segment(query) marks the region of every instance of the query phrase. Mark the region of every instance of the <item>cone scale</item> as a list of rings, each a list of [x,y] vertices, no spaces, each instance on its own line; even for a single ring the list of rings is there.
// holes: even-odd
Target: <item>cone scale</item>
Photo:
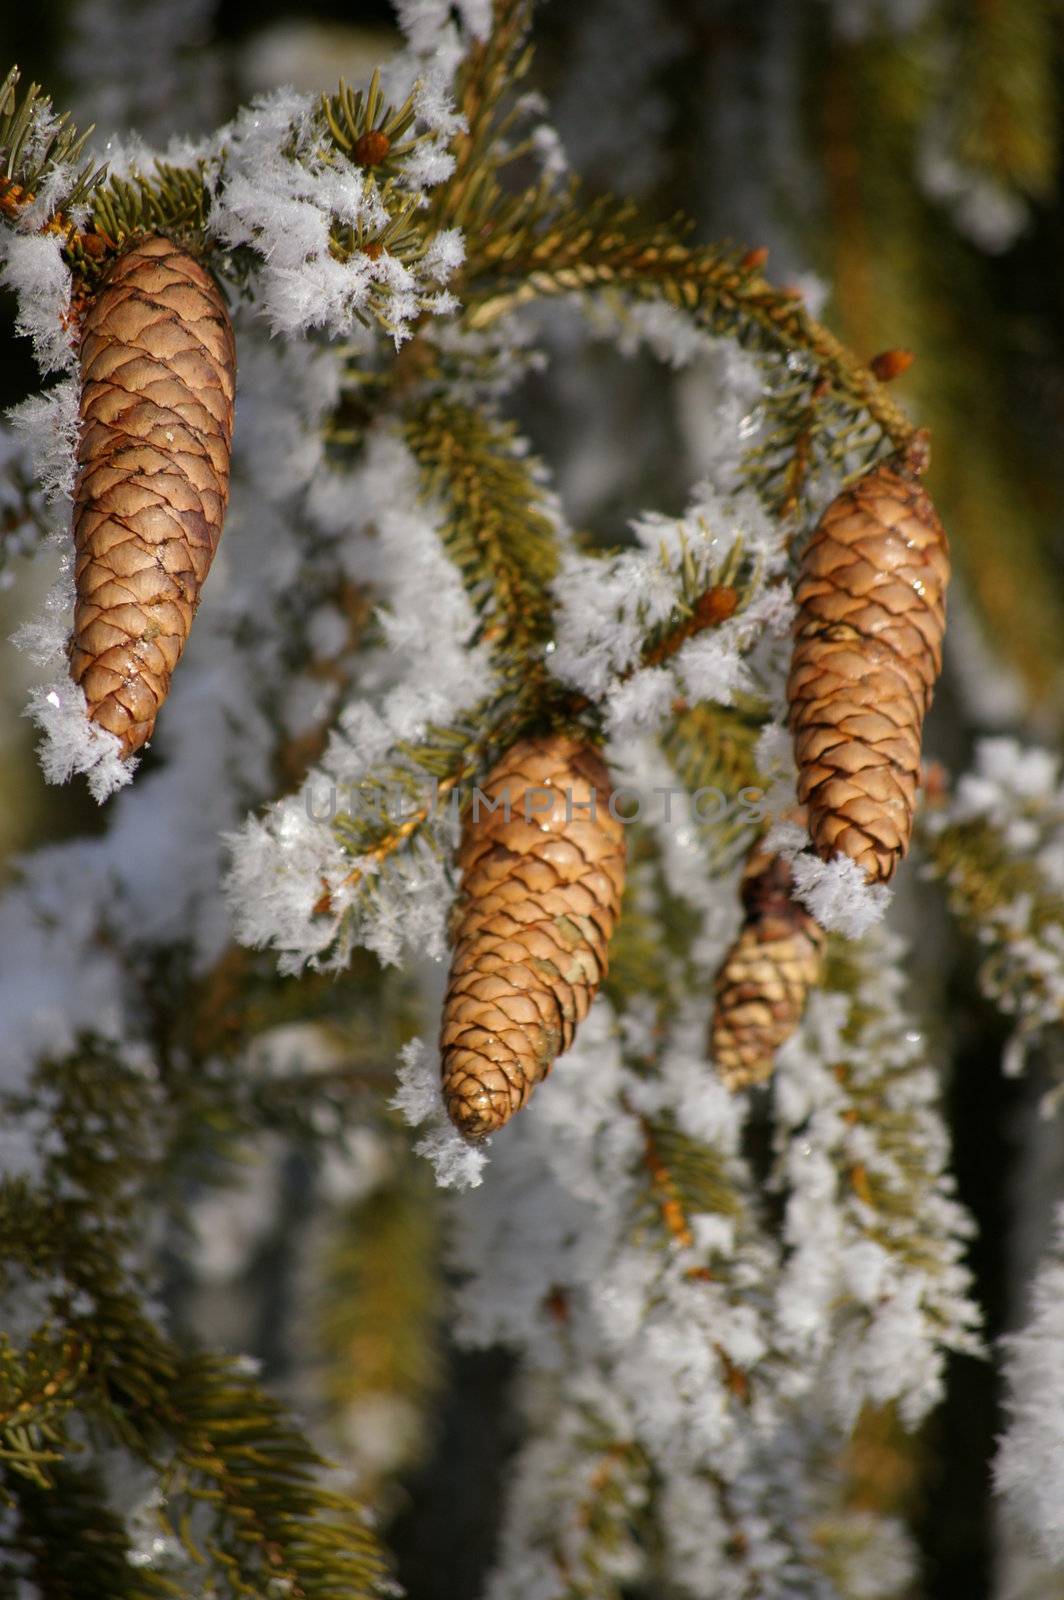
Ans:
[[[123,756],[132,755],[149,739],[189,631],[220,536],[228,494],[235,383],[235,349],[229,317],[216,283],[193,257],[166,238],[157,235],[140,241],[116,260],[84,319],[80,340],[81,424],[73,518],[76,606],[70,653],[71,676],[84,690],[89,718],[121,739]]]
[[[487,802],[469,810],[458,859],[463,881],[453,920],[454,948],[441,1031],[443,1097],[451,1120],[467,1140],[480,1140],[501,1128],[523,1104],[571,1041],[607,971],[608,947],[619,912],[624,879],[625,845],[623,824],[609,812],[611,785],[602,757],[588,744],[562,734],[520,741],[497,763],[480,792]]]
[[[789,863],[755,845],[744,871],[741,893],[745,914],[742,930],[725,957],[715,983],[715,1001],[708,1049],[717,1072],[729,1089],[739,1090],[762,1082],[771,1075],[777,1052],[799,1027],[809,992],[822,980],[825,935],[812,916],[791,898],[792,876]]]
[[[796,593],[798,607],[788,695],[798,774],[798,798],[807,805],[812,842],[824,860],[842,851],[862,867],[870,883],[889,881],[911,838],[920,763],[922,727],[941,665],[949,564],[946,536],[929,496],[915,480],[921,454],[913,448],[914,466],[898,458],[873,467],[828,505],[804,553]]]

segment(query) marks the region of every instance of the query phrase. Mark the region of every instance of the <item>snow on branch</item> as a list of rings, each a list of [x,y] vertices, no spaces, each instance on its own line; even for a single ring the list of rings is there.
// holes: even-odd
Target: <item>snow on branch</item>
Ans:
[[[925,812],[920,838],[928,858],[928,873],[943,884],[950,908],[986,951],[979,970],[980,987],[1018,1024],[1009,1063],[1019,1067],[1026,1044],[1044,1030],[1059,1026],[1064,1018],[1064,788],[1059,757],[1044,748],[1022,746],[1009,738],[983,739],[977,747],[973,770],[961,776],[953,795],[940,796]]]
[[[1008,1508],[1054,1568],[1064,1565],[1064,1511],[1059,1490],[1064,1470],[1064,1208],[1058,1210],[1055,1242],[1041,1265],[1030,1292],[1030,1319],[1021,1331],[1004,1339],[1007,1425],[999,1446],[995,1467],[995,1486]]]
[[[946,1350],[978,1353],[978,1313],[970,1297],[971,1279],[963,1257],[973,1224],[955,1198],[947,1166],[948,1140],[937,1102],[937,1083],[925,1056],[925,1039],[900,1007],[899,941],[876,932],[859,945],[838,948],[823,993],[813,995],[802,1031],[780,1054],[776,1097],[778,1181],[786,1189],[785,1258],[778,1293],[778,1340],[802,1364],[818,1365],[832,1410],[844,1426],[851,1426],[862,1404],[896,1401],[911,1426],[941,1398]]]

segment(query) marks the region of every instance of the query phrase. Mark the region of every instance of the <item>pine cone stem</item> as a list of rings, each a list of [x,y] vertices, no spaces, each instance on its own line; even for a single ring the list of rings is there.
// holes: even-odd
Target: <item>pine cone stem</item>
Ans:
[[[77,600],[70,654],[71,676],[84,689],[89,717],[121,739],[123,756],[130,756],[148,740],[183,649],[220,536],[228,494],[235,383],[235,349],[230,321],[220,291],[204,268],[185,251],[160,235],[141,240],[115,262],[85,317],[81,337],[81,434],[73,520]]]

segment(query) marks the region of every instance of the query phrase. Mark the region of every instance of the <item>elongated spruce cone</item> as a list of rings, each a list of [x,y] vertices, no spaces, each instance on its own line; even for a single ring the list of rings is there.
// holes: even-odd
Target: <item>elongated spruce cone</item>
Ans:
[[[89,717],[119,737],[126,757],[147,742],[183,648],[220,535],[228,494],[235,383],[235,349],[229,317],[217,286],[202,266],[173,242],[157,235],[141,241],[116,261],[85,317],[81,337],[81,431],[73,519],[76,554],[76,608],[70,654],[71,676],[84,689]]]
[[[813,917],[790,897],[793,884],[790,864],[756,845],[745,868],[741,893],[746,915],[739,936],[727,953],[715,983],[715,1002],[708,1046],[715,1068],[729,1089],[736,1090],[765,1081],[772,1072],[777,1051],[800,1025],[809,991],[822,980],[825,934]]]
[[[593,748],[571,737],[556,735],[518,742],[497,764],[481,791],[498,809],[470,811],[458,858],[463,881],[454,919],[454,947],[441,1033],[443,1092],[449,1116],[466,1139],[482,1139],[503,1126],[524,1103],[560,1053],[567,1049],[607,969],[608,947],[619,912],[624,880],[625,846],[623,825],[609,811],[611,788],[605,763]]]
[[[824,860],[841,851],[862,866],[870,883],[889,880],[910,841],[918,780],[922,727],[940,668],[949,564],[946,536],[930,498],[903,465],[887,461],[869,471],[827,507],[804,554],[796,596],[799,608],[788,690],[799,778],[798,796],[808,807],[812,840]]]

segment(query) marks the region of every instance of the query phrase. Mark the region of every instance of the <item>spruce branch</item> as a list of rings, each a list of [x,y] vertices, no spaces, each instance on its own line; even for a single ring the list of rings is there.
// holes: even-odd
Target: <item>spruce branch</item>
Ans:
[[[439,1388],[443,1376],[440,1346],[441,1295],[439,1222],[430,1170],[393,1137],[387,1152],[392,1169],[367,1196],[343,1208],[330,1221],[321,1260],[316,1322],[322,1389],[328,1405],[331,1430],[359,1460],[361,1492],[379,1500],[392,1473],[416,1460],[423,1440],[415,1425]],[[367,1453],[359,1446],[362,1421],[376,1406],[386,1406],[395,1420],[395,1444],[385,1460],[372,1447]]]
[[[439,536],[461,574],[483,626],[481,635],[503,655],[519,660],[525,670],[540,653],[553,627],[550,587],[558,568],[557,536],[535,460],[526,454],[513,425],[494,420],[478,410],[434,398],[408,417],[403,436],[421,466],[425,495],[442,499],[448,510]]]
[[[849,1063],[837,1062],[832,1070],[849,1104],[845,1117],[871,1134],[876,1146],[876,1165],[843,1153],[841,1173],[864,1232],[891,1250],[898,1250],[910,1266],[936,1269],[940,1261],[940,1243],[923,1233],[922,1220],[928,1210],[925,1204],[939,1176],[928,1171],[918,1115],[889,1080],[900,1073],[896,1065],[870,1081]],[[836,941],[829,949],[826,990],[855,986],[851,954]],[[849,1038],[858,1044],[864,1031],[883,1025],[874,1012],[856,1008],[849,1026]]]
[[[122,1265],[133,1243],[128,1229],[96,1185],[82,1167],[83,1177],[70,1180],[74,1194],[88,1194],[92,1199],[54,1196],[31,1188],[24,1179],[8,1181],[0,1189],[0,1231],[5,1239],[7,1273],[18,1267],[32,1282],[52,1285],[48,1313],[29,1349],[52,1354],[52,1377],[31,1396],[23,1393],[10,1408],[15,1426],[24,1400],[35,1401],[30,1436],[53,1442],[64,1457],[69,1450],[65,1422],[74,1406],[132,1451],[149,1457],[160,1440],[159,1421],[166,1413],[168,1388],[176,1368],[165,1340],[143,1309],[145,1286]],[[50,1471],[26,1474],[51,1487],[54,1481]]]
[[[371,890],[369,875],[397,853],[423,841],[438,852],[452,795],[482,772],[532,724],[571,722],[578,711],[577,699],[545,675],[541,661],[552,630],[553,606],[550,588],[558,569],[558,533],[533,459],[525,455],[513,427],[471,407],[432,397],[414,406],[403,422],[404,439],[420,465],[425,496],[441,501],[446,509],[439,536],[462,577],[482,625],[477,637],[493,644],[502,678],[501,688],[447,728],[431,726],[422,742],[398,745],[390,759],[353,786],[352,807],[335,820],[343,847],[360,860],[347,882]],[[402,799],[402,815],[395,815],[397,799]]]
[[[1030,900],[1030,926],[1036,934],[1064,924],[1064,897],[1054,891],[1033,860],[1010,851],[1001,830],[985,819],[979,818],[938,828],[928,827],[920,834],[930,857],[934,875],[945,884],[950,906],[972,932],[985,925],[994,913],[1021,898]]]
[[[207,1355],[182,1360],[172,1384],[169,1412],[177,1452],[165,1487],[178,1506],[185,1497],[208,1509],[209,1521],[206,1533],[175,1523],[175,1529],[215,1563],[226,1595],[255,1597],[274,1584],[298,1600],[370,1600],[390,1589],[386,1562],[359,1503],[320,1482],[324,1463],[290,1424],[281,1408],[231,1359]]]
[[[64,1463],[52,1487],[19,1485],[12,1491],[0,1479],[0,1493],[7,1499],[5,1536],[0,1554],[0,1582],[31,1583],[36,1592],[53,1600],[183,1600],[188,1591],[182,1582],[140,1564],[125,1527],[108,1502],[105,1486],[97,1469]]]
[[[851,1006],[840,1036],[824,1067],[823,1110],[776,1131],[781,1166],[814,1141],[835,1169],[838,1207],[851,1242],[869,1242],[892,1264],[896,1282],[918,1296],[916,1304],[935,1347],[979,1354],[978,1314],[969,1298],[970,1276],[962,1257],[973,1225],[954,1197],[941,1128],[935,1112],[937,1083],[927,1064],[922,1034],[905,1026],[889,1002],[897,986],[874,943],[854,946],[834,937],[828,940],[825,992],[849,996]],[[846,1321],[858,1328],[871,1322],[878,1308],[853,1297],[853,1305],[840,1304],[836,1345],[842,1345]],[[902,1415],[911,1422],[930,1402],[919,1386],[901,1398]],[[791,1250],[807,1248],[806,1241],[791,1237]],[[790,1167],[792,1197],[796,1171]]]
[[[63,1156],[44,1189],[34,1190],[23,1180],[0,1187],[0,1220],[10,1272],[19,1271],[49,1287],[50,1314],[23,1353],[0,1349],[0,1397],[6,1397],[0,1429],[9,1486],[26,1482],[33,1494],[60,1494],[72,1446],[65,1423],[75,1411],[108,1439],[159,1473],[174,1534],[209,1560],[218,1596],[258,1595],[267,1581],[286,1583],[289,1593],[314,1600],[377,1594],[386,1564],[357,1504],[324,1482],[325,1465],[272,1400],[235,1363],[211,1355],[184,1357],[145,1311],[146,1284],[132,1266],[136,1217],[154,1159],[153,1141],[136,1136],[137,1118],[158,1107],[155,1083],[123,1070],[97,1046],[72,1062],[51,1064],[49,1071],[58,1106],[53,1116]],[[115,1144],[123,1135],[138,1147],[117,1161]],[[192,1502],[209,1508],[208,1522],[185,1516]]]
[[[673,658],[688,641],[704,631],[718,627],[743,610],[760,578],[759,563],[747,558],[742,537],[736,538],[721,561],[694,549],[685,527],[680,533],[678,559],[671,558],[663,540],[659,564],[675,585],[675,600],[670,614],[646,628],[639,664],[643,668],[659,667]],[[710,532],[701,518],[696,524],[699,536]],[[635,666],[617,675],[621,683],[636,670]],[[637,606],[636,615],[646,618],[647,607]]]
[[[518,1566],[536,1575],[541,1590],[558,1600],[619,1600],[644,1573],[654,1534],[652,1518],[653,1464],[639,1442],[624,1436],[623,1422],[602,1415],[578,1378],[568,1383],[554,1379],[549,1417],[541,1417],[537,1435],[517,1458],[512,1471],[512,1489],[500,1543],[500,1562],[492,1589]]]
[[[6,1334],[0,1337],[0,1459],[9,1471],[43,1487],[50,1486],[52,1467],[63,1459],[65,1443],[63,1423],[75,1403],[79,1386],[85,1381],[88,1363],[88,1348],[74,1332],[46,1325],[33,1330],[24,1350],[17,1349]]]
[[[429,465],[442,453],[443,465],[426,477],[430,489],[443,477],[454,508],[442,535],[482,613],[503,615],[480,636],[511,646],[500,665],[518,684],[484,700],[447,728],[430,727],[420,744],[399,744],[387,760],[350,787],[353,804],[333,821],[340,841],[358,862],[346,882],[371,893],[374,872],[399,852],[423,842],[438,854],[445,848],[448,818],[457,819],[458,790],[481,777],[499,754],[534,726],[575,727],[598,714],[593,703],[539,672],[541,639],[551,628],[546,582],[557,558],[551,524],[541,509],[541,493],[524,460],[482,453],[485,425],[498,445],[510,446],[509,429],[497,433],[473,412],[457,411],[476,448],[465,455],[452,434],[423,451]],[[751,754],[758,728],[753,714],[707,704],[691,714],[681,706],[666,735],[666,750],[683,780],[701,778],[692,790],[720,787],[730,799],[758,780]],[[735,546],[724,564],[701,569],[685,546],[677,582],[677,611],[646,638],[645,655],[671,656],[690,637],[723,619],[718,612],[732,610],[745,583],[741,551]],[[736,814],[698,822],[726,851],[744,833],[744,820]],[[422,420],[411,421],[410,447],[418,451]],[[714,778],[706,777],[712,752],[718,752]]]
[[[613,1439],[592,1414],[585,1413],[585,1431],[578,1445],[590,1458],[583,1489],[566,1508],[566,1518],[552,1553],[563,1587],[561,1594],[565,1600],[621,1600],[624,1573],[631,1561],[631,1551],[645,1543],[652,1470],[644,1451],[634,1442]]]
[[[312,175],[343,161],[361,168],[365,200],[356,223],[346,217],[343,206],[328,219],[331,258],[344,264],[358,257],[368,270],[384,256],[395,262],[395,277],[369,271],[364,300],[354,314],[365,323],[375,321],[396,339],[405,334],[410,311],[436,311],[445,305],[431,281],[413,288],[409,273],[422,262],[433,238],[419,214],[424,199],[402,168],[422,142],[438,140],[434,130],[411,132],[416,115],[414,94],[398,110],[384,104],[377,74],[364,95],[341,84],[337,94],[323,97],[308,127],[294,122],[284,154]],[[41,225],[64,236],[64,247],[74,275],[73,313],[78,316],[116,254],[142,236],[159,233],[176,238],[239,290],[246,290],[272,252],[270,240],[253,227],[250,240],[227,247],[211,231],[231,174],[232,148],[223,145],[219,154],[185,168],[155,160],[150,171],[133,170],[127,179],[90,167],[60,185],[51,215]],[[21,103],[16,99],[17,67],[0,90],[0,221],[12,222],[28,210],[39,185],[59,174],[80,154],[85,139],[51,114],[50,103],[34,85]],[[88,213],[84,226],[73,219],[80,206]],[[408,274],[401,290],[396,280]]]
[[[1019,1017],[1021,1035],[1064,1025],[1064,894],[1042,869],[1027,840],[1022,850],[1010,847],[1006,831],[984,816],[950,822],[929,812],[918,835],[927,855],[930,875],[944,887],[947,906],[967,935],[983,947],[979,973],[980,988],[1006,1012]],[[1064,815],[1056,806],[1031,806],[1025,819],[1028,829],[1037,830],[1043,848],[1064,829]]]
[[[151,175],[136,173],[129,180],[110,174],[102,179],[93,196],[92,209],[95,233],[106,242],[109,250],[118,248],[142,235],[155,232],[183,237],[202,244],[212,197],[211,174],[206,160],[184,169],[157,159],[153,164]],[[82,274],[86,275],[98,266],[99,251],[95,251],[97,259],[82,264]]]
[[[690,975],[687,948],[694,918],[690,908],[667,891],[662,867],[660,849],[652,831],[637,824],[629,829],[627,874],[620,918],[610,946],[610,966],[602,987],[615,1009],[622,1014],[634,995],[652,999],[662,1033],[681,1000],[683,985]]]
[[[692,794],[702,788],[720,786],[730,795],[737,795],[742,787],[755,785],[758,778],[754,749],[762,724],[756,705],[747,699],[740,704],[729,708],[705,701],[694,705],[679,704],[662,741],[664,752],[677,775]]]
[[[452,826],[472,797],[459,791],[484,776],[500,755],[533,727],[577,727],[577,712],[587,707],[557,686],[531,678],[514,690],[502,689],[447,726],[430,725],[421,742],[399,742],[387,759],[360,779],[345,786],[352,804],[336,816],[333,826],[342,845],[358,862],[345,882],[372,894],[373,878],[398,852],[423,845],[438,854],[448,847]]]
[[[158,1469],[174,1534],[213,1565],[220,1595],[257,1595],[268,1580],[287,1583],[289,1593],[311,1600],[338,1600],[379,1594],[387,1565],[358,1504],[321,1482],[325,1465],[279,1407],[228,1357],[180,1355],[142,1311],[137,1295],[123,1283],[116,1255],[122,1239],[102,1242],[67,1218],[40,1219],[24,1235],[32,1244],[41,1270],[59,1265],[86,1300],[86,1310],[70,1310],[68,1323],[87,1355],[64,1387],[54,1381],[44,1418],[26,1432],[29,1441],[54,1439],[64,1459],[70,1447],[55,1419],[73,1406],[136,1457]],[[54,1450],[45,1457],[38,1447],[7,1458],[33,1494],[61,1492]],[[189,1501],[211,1509],[209,1532],[192,1532],[182,1512]]]
[[[690,1220],[697,1214],[712,1214],[733,1218],[740,1217],[743,1207],[720,1152],[689,1138],[667,1116],[654,1119],[641,1115],[638,1119],[643,1141],[643,1160],[648,1180],[640,1222],[652,1219],[664,1228],[668,1236],[685,1249],[691,1249],[695,1243]]]
[[[422,259],[437,228],[446,224],[466,230],[468,259],[462,278],[466,324],[475,329],[525,301],[568,291],[611,288],[677,305],[717,334],[727,334],[772,355],[805,362],[798,427],[770,390],[769,406],[778,412],[775,431],[760,449],[760,469],[770,484],[780,479],[777,498],[786,509],[794,506],[814,437],[829,439],[833,460],[843,460],[858,445],[871,452],[881,434],[900,449],[912,437],[912,426],[872,373],[806,312],[798,296],[774,289],[757,273],[758,253],[689,247],[680,228],[646,227],[631,207],[605,199],[586,203],[576,188],[557,200],[547,179],[518,194],[509,193],[497,176],[512,154],[506,142],[517,108],[506,109],[511,89],[527,68],[528,6],[521,0],[504,0],[486,41],[472,43],[460,73],[457,93],[466,124],[452,139],[455,169],[434,196],[431,217],[417,219],[417,197],[406,193],[397,161],[422,135],[409,136],[415,113],[413,98],[397,109],[384,105],[376,76],[364,95],[345,86],[320,102],[317,150],[360,162],[388,217],[383,226],[334,225],[332,251],[341,262],[357,254],[387,252],[407,268]],[[70,229],[69,255],[80,279],[91,287],[105,261],[127,240],[147,231],[174,231],[205,247],[213,185],[224,181],[224,171],[182,170],[159,163],[153,177],[137,173],[131,181],[94,179],[93,224],[88,234]],[[218,254],[218,267],[243,284],[254,269],[254,248]],[[373,282],[366,312],[392,332],[391,290]],[[25,149],[27,113],[8,114],[12,167]],[[45,146],[44,165],[68,146],[61,143]]]
[[[430,727],[421,743],[399,743],[390,759],[353,785],[352,808],[338,815],[333,826],[344,848],[360,861],[348,878],[348,884],[369,886],[373,874],[397,852],[423,839],[436,851],[442,848],[441,826],[445,828],[454,792],[485,766],[488,751],[503,738],[502,729],[513,725],[514,704],[491,700],[473,708],[468,715],[449,728]]]
[[[51,102],[34,83],[19,97],[20,69],[13,65],[0,87],[0,217],[13,218],[32,204],[46,178],[59,169],[76,167],[93,128],[80,133],[71,124],[68,114],[54,115]],[[104,170],[89,163],[70,173],[52,204],[52,213],[41,221],[56,226],[64,226],[55,214],[61,202],[67,209],[83,204],[101,181]]]
[[[465,317],[471,327],[484,327],[511,310],[540,298],[609,287],[665,302],[693,315],[711,334],[733,337],[748,348],[804,361],[808,388],[831,396],[853,425],[865,416],[896,449],[904,449],[915,432],[913,424],[874,375],[836,336],[810,316],[798,294],[775,288],[748,266],[749,252],[686,245],[676,227],[665,229],[643,225],[632,205],[605,199],[581,203],[574,189],[561,215],[537,219],[522,229],[494,232],[471,249],[466,278]]]
[[[820,370],[792,356],[766,355],[763,360],[765,383],[759,416],[758,441],[748,450],[743,465],[744,479],[775,515],[792,523],[788,542],[791,547],[804,528],[811,504],[811,490],[823,469],[836,477],[852,477],[870,468],[883,454],[884,432],[867,410],[844,403]]]
[[[505,141],[516,114],[507,104],[516,85],[526,76],[531,60],[531,49],[525,43],[531,20],[531,0],[493,0],[493,25],[483,40],[472,41],[458,70],[454,95],[465,126],[456,133],[451,146],[456,164],[452,175],[434,198],[431,219],[435,226],[460,226],[472,237],[484,236],[498,227],[500,207],[509,210],[514,204],[500,185],[497,174],[506,154]]]
[[[739,696],[736,706],[727,707],[704,701],[690,706],[680,701],[659,742],[667,762],[694,802],[694,824],[702,837],[712,865],[719,870],[748,842],[751,825],[757,820],[757,804],[765,793],[753,754],[765,715],[753,697]],[[697,797],[709,795],[713,800],[712,810],[704,811]],[[724,796],[725,806],[718,803],[716,796]]]
[[[485,771],[497,755],[533,726],[576,727],[599,716],[595,703],[546,674],[543,660],[554,626],[552,584],[558,569],[558,537],[534,463],[517,450],[513,429],[478,410],[433,397],[417,405],[404,422],[404,439],[421,466],[426,494],[447,508],[439,536],[459,570],[482,624],[475,637],[496,646],[502,689],[446,728],[432,727],[420,743],[399,746],[388,760],[351,786],[352,803],[334,822],[344,848],[360,860],[346,882],[372,892],[372,873],[393,856],[423,841],[438,853],[446,839],[438,823],[456,791]],[[685,535],[675,562],[662,547],[661,562],[675,587],[675,606],[659,623],[646,622],[644,644],[638,662],[613,674],[607,688],[625,681],[638,666],[659,666],[673,657],[689,639],[740,614],[759,577],[739,539],[723,557],[699,555]],[[718,778],[726,772],[729,796],[757,780],[752,760],[739,756],[743,743],[751,750],[758,728],[753,714],[706,705],[695,718],[674,723],[671,740],[678,763],[686,760],[692,777],[705,773],[707,752],[719,750]],[[699,821],[725,850],[743,833],[743,819],[716,816]],[[694,790],[719,781],[703,777]],[[323,896],[321,910],[331,909],[331,900]]]

